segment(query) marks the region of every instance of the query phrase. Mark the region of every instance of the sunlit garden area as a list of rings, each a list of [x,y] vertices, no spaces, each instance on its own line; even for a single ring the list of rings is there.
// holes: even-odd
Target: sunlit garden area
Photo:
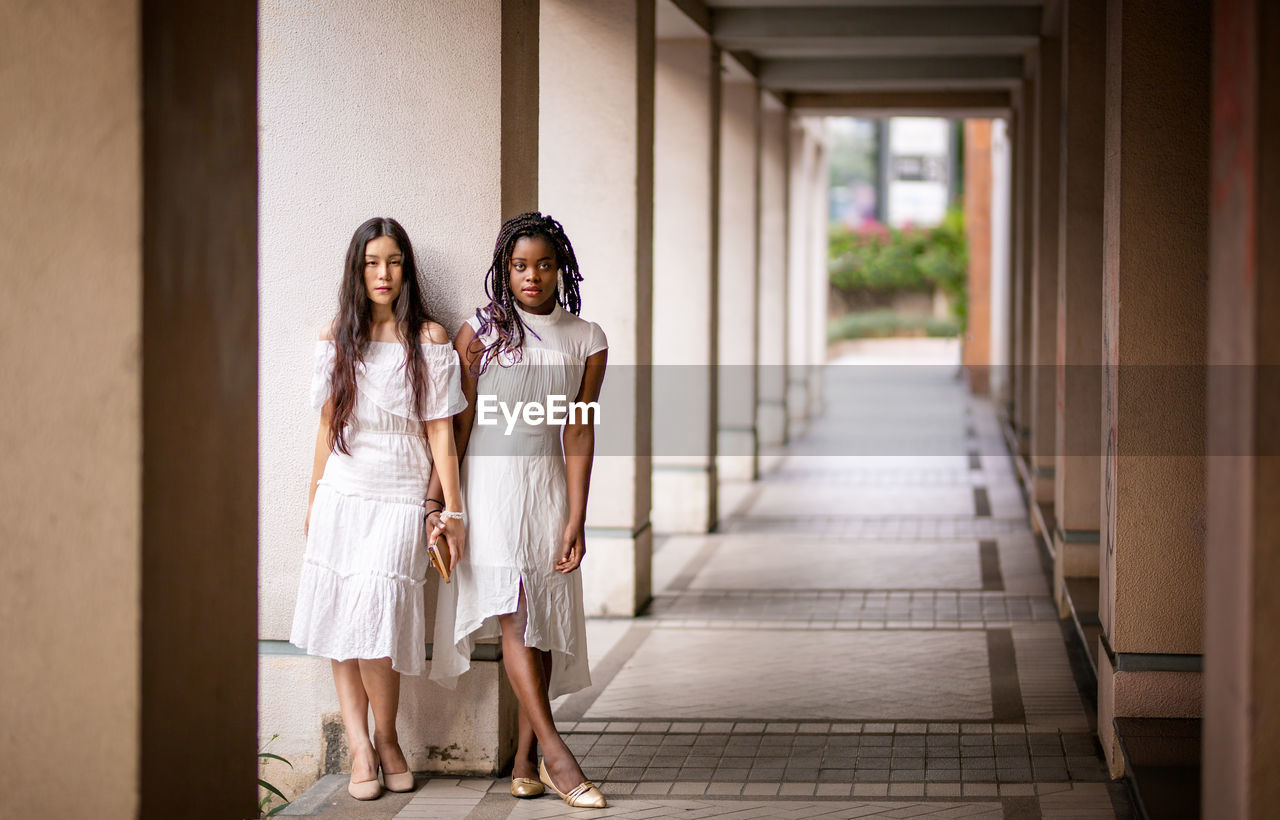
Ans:
[[[828,341],[893,337],[959,338],[965,329],[968,310],[967,277],[968,262],[963,209],[963,133],[960,123],[939,118],[899,117],[881,120],[834,118],[828,121],[830,189],[828,266],[829,276]]]

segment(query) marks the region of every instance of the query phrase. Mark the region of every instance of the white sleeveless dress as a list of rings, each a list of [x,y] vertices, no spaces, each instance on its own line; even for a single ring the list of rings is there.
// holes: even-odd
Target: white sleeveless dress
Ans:
[[[450,585],[441,582],[430,678],[450,688],[468,667],[475,640],[501,635],[496,616],[514,612],[523,585],[528,614],[524,645],[553,653],[553,669],[548,691],[552,699],[590,685],[580,570],[565,575],[555,570],[569,516],[562,425],[526,424],[522,417],[507,434],[507,421],[498,410],[496,426],[473,425],[462,467],[462,482],[467,514],[468,550]],[[576,399],[589,356],[608,347],[601,327],[557,307],[547,316],[521,312],[527,333],[519,361],[506,356],[492,362],[477,381],[477,410],[486,394],[514,408],[517,401],[548,403],[548,396],[563,396],[568,403]],[[467,322],[477,334],[480,322],[474,317]]]
[[[420,417],[415,411],[402,343],[371,342],[357,371],[357,399],[346,433],[350,455],[331,452],[314,497],[290,640],[308,653],[340,660],[390,657],[395,670],[405,674],[422,674],[425,666],[426,633],[423,586],[432,570],[426,552],[424,501],[433,464],[421,421],[453,416],[466,406],[457,354],[450,344],[422,344],[426,376]],[[333,341],[317,342],[311,402],[318,409],[330,398],[335,349]]]

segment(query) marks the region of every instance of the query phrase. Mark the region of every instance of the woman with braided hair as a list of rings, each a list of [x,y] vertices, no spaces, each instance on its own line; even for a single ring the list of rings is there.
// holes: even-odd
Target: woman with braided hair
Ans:
[[[600,326],[579,318],[581,277],[573,248],[561,225],[549,216],[531,211],[504,223],[484,282],[489,302],[461,327],[454,343],[461,359],[467,408],[454,418],[454,430],[462,465],[462,489],[468,512],[468,551],[451,585],[442,584],[437,615],[431,678],[450,686],[468,668],[475,639],[501,636],[504,665],[519,703],[519,735],[510,793],[517,797],[537,797],[547,786],[573,807],[605,807],[605,797],[589,782],[553,724],[549,700],[590,685],[580,567],[585,551],[584,521],[594,446],[594,417],[588,412],[568,412],[561,423],[550,420],[553,402],[595,403],[606,368],[607,342]],[[546,414],[500,415],[486,422],[485,408],[517,407],[517,402],[541,404]]]

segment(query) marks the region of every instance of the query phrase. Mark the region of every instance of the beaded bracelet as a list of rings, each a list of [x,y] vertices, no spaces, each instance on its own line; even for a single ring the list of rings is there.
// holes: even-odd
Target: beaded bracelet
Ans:
[[[459,511],[451,511],[443,510],[439,512],[442,519],[456,519],[460,521],[464,519],[464,513]]]

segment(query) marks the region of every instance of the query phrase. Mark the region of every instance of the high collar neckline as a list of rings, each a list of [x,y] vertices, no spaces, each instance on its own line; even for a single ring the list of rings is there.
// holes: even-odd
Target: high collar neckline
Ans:
[[[515,305],[521,319],[526,325],[538,327],[547,326],[554,324],[560,319],[564,312],[557,300],[550,312],[546,314],[542,314],[532,313],[516,302]]]

